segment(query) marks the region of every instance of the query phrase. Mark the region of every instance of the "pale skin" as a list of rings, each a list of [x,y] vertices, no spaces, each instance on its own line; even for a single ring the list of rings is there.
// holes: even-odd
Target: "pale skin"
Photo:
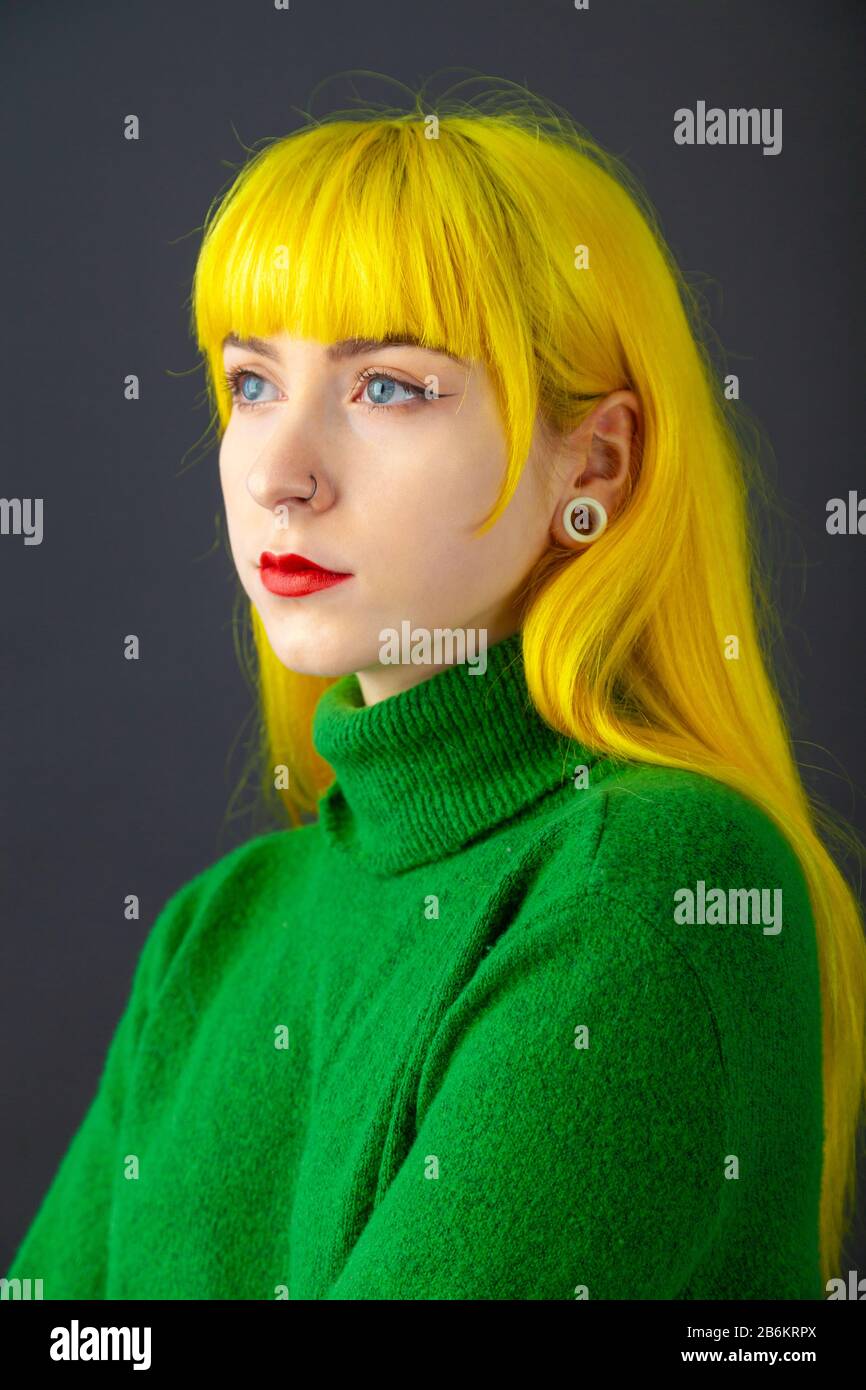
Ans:
[[[463,363],[424,347],[395,345],[352,351],[285,334],[256,340],[256,349],[225,344],[223,365],[249,374],[235,381],[235,400],[219,453],[220,474],[231,550],[243,588],[258,611],[277,659],[292,671],[328,677],[355,672],[368,707],[432,676],[441,666],[381,663],[381,630],[455,628],[485,630],[488,649],[520,627],[519,598],[536,563],[554,542],[582,553],[590,548],[570,538],[561,523],[564,505],[577,494],[601,501],[613,525],[640,425],[640,406],[633,392],[620,389],[599,400],[578,429],[554,442],[539,428],[515,493],[500,520],[481,537],[471,534],[494,506],[505,475],[506,441],[492,384],[482,362]],[[300,554],[326,569],[351,573],[353,578],[301,598],[270,593],[260,579],[261,552]],[[374,375],[380,368],[398,383]]]

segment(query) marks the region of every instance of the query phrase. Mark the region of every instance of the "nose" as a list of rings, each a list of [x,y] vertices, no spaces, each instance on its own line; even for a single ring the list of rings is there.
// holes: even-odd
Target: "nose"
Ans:
[[[247,476],[247,489],[254,500],[265,509],[275,513],[278,509],[322,511],[333,502],[333,490],[319,452],[313,447],[303,428],[289,428],[285,426],[274,430],[250,466]]]
[[[259,505],[272,512],[284,507],[290,510],[322,510],[328,504],[326,496],[328,486],[322,479],[322,469],[315,475],[311,470],[306,473],[290,464],[264,466],[258,461],[251,469],[247,479],[247,487],[250,494]]]

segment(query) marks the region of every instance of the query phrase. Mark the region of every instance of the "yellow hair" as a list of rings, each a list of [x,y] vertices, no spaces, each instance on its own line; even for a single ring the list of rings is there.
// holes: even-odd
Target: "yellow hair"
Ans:
[[[626,386],[638,395],[643,415],[640,446],[626,497],[602,541],[574,556],[554,546],[527,582],[522,632],[527,683],[535,705],[547,722],[609,756],[688,769],[722,780],[760,805],[784,831],[803,865],[814,909],[822,985],[825,1142],[820,1217],[822,1278],[837,1273],[853,1212],[859,1120],[864,1099],[866,950],[859,904],[823,841],[860,855],[851,829],[804,791],[769,657],[779,630],[752,538],[749,489],[765,491],[741,407],[725,399],[705,345],[699,299],[675,264],[644,194],[630,172],[558,108],[504,82],[480,104],[444,98],[432,109],[343,111],[263,145],[210,210],[195,275],[192,307],[194,332],[206,362],[214,425],[224,430],[230,411],[220,349],[226,333],[266,336],[284,331],[324,342],[405,333],[487,364],[500,404],[510,452],[502,494],[478,533],[493,526],[510,499],[527,456],[537,415],[557,430],[574,429],[598,398]],[[293,825],[311,813],[334,773],[311,746],[312,710],[332,680],[291,673],[274,656],[255,608],[249,605],[260,698],[262,783],[273,788],[274,767],[288,766],[291,786],[280,795]],[[724,658],[729,638],[738,638],[740,660]]]

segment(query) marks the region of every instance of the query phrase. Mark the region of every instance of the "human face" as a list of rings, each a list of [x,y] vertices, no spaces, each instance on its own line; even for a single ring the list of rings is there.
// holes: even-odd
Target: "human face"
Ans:
[[[536,467],[525,467],[515,494],[499,521],[482,537],[471,534],[493,507],[505,475],[506,443],[494,391],[485,366],[414,345],[329,345],[283,333],[245,347],[227,339],[223,349],[225,370],[234,375],[234,404],[220,447],[220,472],[230,544],[242,586],[258,611],[275,656],[291,671],[327,676],[356,672],[367,705],[415,684],[441,667],[381,661],[385,629],[475,629],[488,647],[518,629],[520,587],[549,543],[551,495]],[[263,582],[262,553],[297,555],[350,578],[298,595],[277,594]]]

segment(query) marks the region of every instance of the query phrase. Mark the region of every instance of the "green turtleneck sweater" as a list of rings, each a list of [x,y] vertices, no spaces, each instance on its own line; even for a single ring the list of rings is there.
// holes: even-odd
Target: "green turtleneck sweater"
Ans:
[[[313,742],[337,773],[314,824],[257,837],[199,873],[169,900],[152,925],[95,1094],[7,1274],[42,1281],[45,1299],[819,1299],[818,1218],[822,1140],[821,1021],[814,926],[803,876],[787,841],[753,804],[719,783],[692,773],[607,762],[551,731],[529,703],[519,633],[489,648],[486,674],[455,665],[369,708],[354,674],[339,679],[318,702]]]

